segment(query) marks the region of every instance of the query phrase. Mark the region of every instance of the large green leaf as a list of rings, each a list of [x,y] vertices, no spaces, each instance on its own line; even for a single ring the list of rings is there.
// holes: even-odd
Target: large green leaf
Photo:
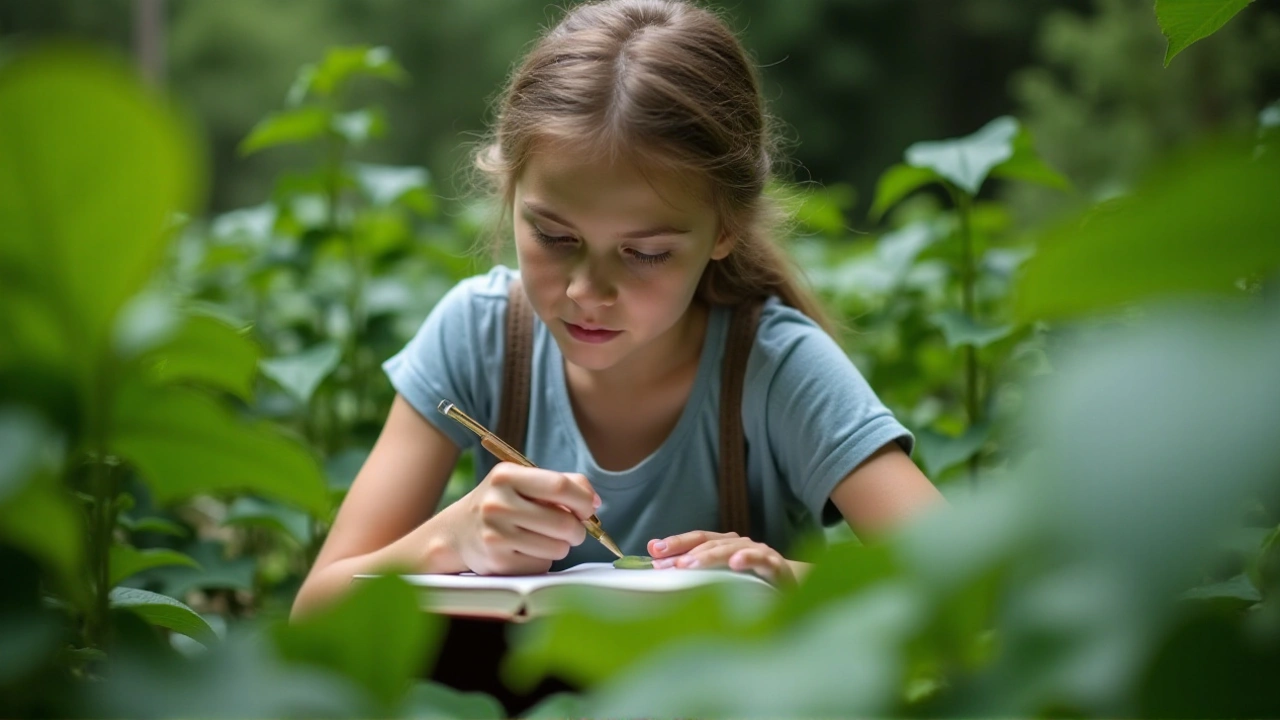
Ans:
[[[1238,280],[1280,271],[1280,205],[1275,196],[1280,183],[1280,155],[1266,154],[1254,161],[1247,147],[1221,143],[1199,149],[1162,166],[1129,197],[1104,206],[1084,218],[1053,229],[1043,236],[1036,254],[1026,264],[1017,289],[1017,312],[1024,320],[1061,317],[1111,310],[1126,303],[1205,293],[1235,293]]]
[[[1248,5],[1253,0],[1155,0],[1155,11],[1159,25],[1168,42],[1164,63],[1166,67],[1175,56],[1191,44],[1214,33]]]
[[[115,409],[112,451],[136,465],[159,503],[166,503],[208,492],[231,491],[252,492],[296,505],[319,517],[329,512],[326,482],[314,457],[301,445],[279,434],[267,423],[246,423],[237,419],[215,401],[195,391],[177,387],[157,388],[134,383],[121,388]]]
[[[1031,135],[1025,127],[1020,127],[1013,141],[1013,153],[1011,157],[991,170],[990,176],[1018,180],[1065,191],[1073,189],[1071,183],[1062,175],[1047,164],[1035,150]]]
[[[323,342],[304,351],[288,356],[265,359],[260,362],[262,373],[277,383],[302,404],[307,404],[321,382],[338,367],[341,359],[341,349],[335,342]]]
[[[126,609],[139,615],[152,624],[170,629],[194,639],[209,647],[218,641],[218,637],[206,620],[184,603],[167,596],[141,589],[116,587],[110,591],[110,607]]]
[[[546,676],[560,677],[582,686],[590,686],[617,675],[640,659],[673,642],[759,635],[764,626],[758,609],[734,607],[734,586],[701,588],[646,600],[647,606],[642,610],[607,605],[585,590],[562,612],[514,629],[514,646],[504,661],[503,676],[509,687],[528,690]]]
[[[96,55],[75,51],[49,49],[0,65],[0,273],[48,295],[46,302],[57,309],[58,332],[75,338],[75,356],[68,360],[90,368],[103,354],[117,311],[150,278],[162,260],[173,212],[191,210],[200,189],[199,155],[185,127],[125,69]]]
[[[274,628],[274,636],[282,656],[295,662],[312,664],[337,672],[361,686],[377,701],[385,713],[401,705],[410,680],[429,668],[442,627],[441,618],[421,612],[417,590],[398,578],[384,577],[357,581],[351,592],[337,604],[302,620]]]
[[[980,424],[966,430],[961,436],[951,436],[927,430],[917,433],[918,453],[927,474],[936,480],[940,475],[950,468],[967,461],[979,451],[989,438],[991,429],[989,425]]]
[[[109,550],[109,584],[114,587],[123,580],[135,574],[151,568],[178,565],[200,569],[199,563],[189,556],[177,551],[162,548],[140,549],[116,543]]]
[[[676,644],[648,658],[626,675],[616,677],[595,692],[586,704],[584,716],[592,717],[826,717],[887,716],[894,707],[905,672],[904,645],[920,626],[923,610],[918,599],[900,586],[884,586],[843,601],[815,615],[792,633],[755,642],[727,641]]]
[[[907,148],[905,155],[906,163],[913,167],[932,170],[971,196],[975,197],[991,170],[1014,156],[1014,141],[1019,132],[1019,124],[1013,117],[1004,116],[993,120],[971,135],[951,140],[916,143]]]
[[[146,358],[155,376],[162,381],[181,381],[192,382],[230,392],[245,401],[253,396],[252,384],[258,369],[259,348],[247,335],[226,322],[207,315],[192,315],[187,317],[171,339]]]

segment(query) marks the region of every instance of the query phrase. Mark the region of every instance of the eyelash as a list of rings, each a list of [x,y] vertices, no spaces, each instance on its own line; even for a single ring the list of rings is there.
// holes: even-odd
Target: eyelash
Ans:
[[[672,257],[672,253],[668,251],[657,254],[644,254],[631,249],[631,259],[643,264],[653,266],[665,263]],[[557,248],[563,245],[565,241],[572,241],[572,237],[564,236],[550,236],[540,230],[536,226],[532,226],[532,231],[536,240],[542,245],[549,248]]]

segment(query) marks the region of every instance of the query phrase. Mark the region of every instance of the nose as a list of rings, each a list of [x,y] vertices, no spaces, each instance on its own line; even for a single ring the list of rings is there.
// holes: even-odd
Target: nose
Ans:
[[[583,259],[577,266],[571,275],[566,294],[577,305],[584,308],[592,308],[612,305],[616,298],[616,289],[605,271],[598,261]]]

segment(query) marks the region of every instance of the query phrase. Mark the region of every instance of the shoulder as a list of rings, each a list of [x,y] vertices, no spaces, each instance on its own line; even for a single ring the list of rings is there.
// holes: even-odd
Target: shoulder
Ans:
[[[752,351],[755,360],[767,364],[776,364],[782,362],[798,350],[827,352],[834,351],[842,357],[845,356],[837,344],[817,323],[798,310],[784,304],[776,297],[770,297],[762,306]]]
[[[860,389],[866,384],[861,374],[841,347],[821,326],[798,310],[784,304],[776,297],[767,300],[761,310],[755,338],[746,368],[744,410],[764,414],[766,405],[781,398],[792,397],[803,388],[824,387],[836,394],[845,389]]]

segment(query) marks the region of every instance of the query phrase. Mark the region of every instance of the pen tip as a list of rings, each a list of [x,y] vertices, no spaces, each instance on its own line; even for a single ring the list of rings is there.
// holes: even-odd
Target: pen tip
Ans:
[[[444,414],[448,415],[450,410],[453,408],[453,403],[447,400],[441,400],[437,406],[438,411]]]

